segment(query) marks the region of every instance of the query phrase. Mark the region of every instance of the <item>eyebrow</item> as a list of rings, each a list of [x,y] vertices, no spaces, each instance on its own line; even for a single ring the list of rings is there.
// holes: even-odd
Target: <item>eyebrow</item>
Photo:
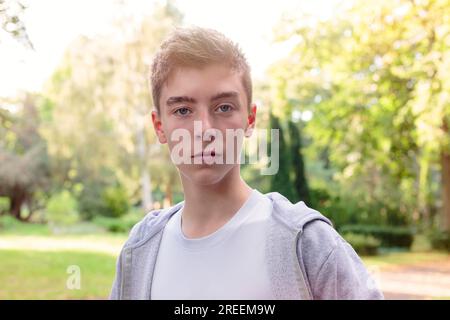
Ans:
[[[211,98],[211,101],[220,100],[218,99],[227,98],[237,98],[239,94],[237,93],[239,92],[232,91],[228,91],[226,92],[221,92],[215,95]]]
[[[196,100],[193,98],[186,96],[172,96],[174,97],[169,97],[167,101],[166,102],[167,105],[170,106],[176,104],[185,102],[190,103],[196,103]]]
[[[195,103],[198,101],[197,100],[191,97],[187,96],[172,96],[167,99],[166,104],[169,106],[180,103]],[[236,98],[239,96],[238,92],[234,91],[228,91],[224,92],[221,92],[217,94],[216,94],[209,100],[212,102],[220,99],[227,98]]]

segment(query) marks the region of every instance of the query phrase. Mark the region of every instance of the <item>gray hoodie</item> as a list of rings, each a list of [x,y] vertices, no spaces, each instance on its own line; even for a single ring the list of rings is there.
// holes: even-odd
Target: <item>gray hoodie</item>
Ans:
[[[331,221],[317,211],[306,206],[303,201],[294,204],[277,192],[265,194],[272,202],[272,214],[269,220],[268,240],[265,248],[271,286],[276,299],[308,300],[313,299],[383,299],[383,296],[354,250],[333,228]],[[164,228],[170,217],[182,207],[183,201],[167,209],[151,211],[138,223],[133,227],[128,238],[121,251],[117,261],[116,275],[109,299],[151,299],[151,291],[152,279],[158,251]]]

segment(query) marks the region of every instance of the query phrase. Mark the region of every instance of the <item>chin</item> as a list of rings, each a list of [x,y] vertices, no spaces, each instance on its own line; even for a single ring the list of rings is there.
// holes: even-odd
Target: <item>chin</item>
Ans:
[[[230,173],[233,166],[225,165],[219,165],[200,165],[193,167],[183,168],[179,168],[182,175],[189,180],[194,184],[204,186],[210,185],[214,185],[219,183]]]

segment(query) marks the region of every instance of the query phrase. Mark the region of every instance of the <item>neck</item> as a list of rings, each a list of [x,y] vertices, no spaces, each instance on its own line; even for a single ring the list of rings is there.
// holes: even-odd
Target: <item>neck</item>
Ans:
[[[240,175],[239,166],[236,166],[218,183],[211,185],[200,185],[193,183],[181,175],[181,178],[184,191],[184,206],[182,216],[182,230],[185,235],[192,238],[205,236],[215,231],[227,222],[242,206],[251,194],[252,190],[243,180]]]

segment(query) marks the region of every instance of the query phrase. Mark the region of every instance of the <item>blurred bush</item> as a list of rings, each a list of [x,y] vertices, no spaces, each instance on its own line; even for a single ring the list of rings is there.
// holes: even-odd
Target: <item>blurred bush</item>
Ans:
[[[370,235],[359,234],[353,233],[344,233],[342,236],[353,248],[358,254],[363,255],[376,255],[381,244],[380,240]]]
[[[370,207],[366,202],[359,201],[356,197],[352,196],[333,195],[329,193],[329,191],[323,188],[311,188],[310,191],[311,198],[309,206],[319,211],[332,220],[334,226],[338,228],[345,225],[354,224],[371,224],[375,225],[382,224],[383,222],[378,209]]]
[[[102,196],[102,191],[104,190],[105,186],[100,183],[94,182],[88,181],[90,182],[83,182],[83,186],[78,198],[80,214],[83,220],[91,220],[97,215],[104,211],[104,204]]]
[[[101,212],[103,215],[111,217],[119,217],[127,213],[130,207],[130,202],[129,204],[128,196],[124,187],[120,185],[116,185],[118,186],[109,187],[104,190],[102,196],[103,201],[105,207],[103,212]]]
[[[432,248],[438,250],[443,250],[449,252],[450,252],[450,231],[431,230],[428,235]]]
[[[51,196],[46,206],[46,216],[48,221],[53,224],[60,225],[71,225],[79,221],[78,206],[76,198],[67,190],[64,190]]]
[[[9,215],[5,215],[0,217],[0,230],[9,230],[21,225],[23,223],[21,222],[15,218]]]
[[[10,206],[10,202],[9,198],[5,197],[0,197],[0,214],[6,213]]]
[[[368,236],[372,236],[381,241],[381,247],[396,247],[405,248],[409,249],[413,243],[415,231],[413,229],[406,227],[387,226],[369,225],[362,225],[357,224],[353,225],[344,225],[337,230],[342,234],[351,233],[355,234]]]
[[[100,183],[90,183],[84,185],[82,190],[78,198],[81,216],[85,220],[91,220],[98,215],[108,217],[116,218],[126,214],[130,207],[128,195],[124,187],[119,184],[116,184],[112,186],[106,186]]]
[[[137,208],[132,208],[128,213],[120,217],[114,217],[98,216],[94,217],[93,222],[97,225],[103,228],[108,231],[116,233],[128,233],[134,225],[140,221],[144,216],[143,212]]]

